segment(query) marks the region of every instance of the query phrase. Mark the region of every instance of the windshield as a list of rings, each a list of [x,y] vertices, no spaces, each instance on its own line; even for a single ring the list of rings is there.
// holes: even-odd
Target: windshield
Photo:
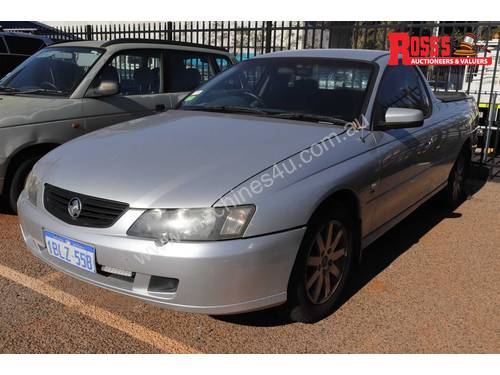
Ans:
[[[0,93],[50,95],[69,96],[78,85],[88,71],[99,58],[102,54],[102,50],[89,48],[73,47],[53,47],[44,49],[29,58],[0,81]]]
[[[371,75],[372,67],[371,63],[358,62],[335,59],[299,58],[256,58],[241,63],[222,73],[192,93],[181,102],[178,109],[193,110],[216,110],[287,117],[291,119],[304,120],[312,119],[335,122],[352,121],[360,116]]]

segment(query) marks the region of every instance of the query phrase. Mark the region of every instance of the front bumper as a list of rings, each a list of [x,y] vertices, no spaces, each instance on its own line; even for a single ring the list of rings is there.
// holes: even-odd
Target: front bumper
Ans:
[[[129,237],[124,234],[144,210],[129,209],[111,228],[101,229],[77,227],[64,223],[46,211],[31,204],[23,192],[18,202],[18,211],[24,239],[33,254],[57,269],[83,281],[117,292],[135,297],[160,306],[184,311],[211,314],[229,314],[257,310],[281,304],[286,301],[288,280],[306,228],[301,228],[280,233],[245,239],[209,242],[170,242],[163,246],[157,246],[153,241]],[[135,278],[126,278],[109,275],[86,272],[49,255],[43,237],[43,229],[92,245],[96,248],[96,260],[99,265],[135,272]],[[179,279],[176,291],[160,292],[151,290],[150,283],[152,276]]]

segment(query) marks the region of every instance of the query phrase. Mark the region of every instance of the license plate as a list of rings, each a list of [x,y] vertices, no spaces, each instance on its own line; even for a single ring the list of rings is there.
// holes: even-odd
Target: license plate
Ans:
[[[95,248],[91,246],[45,230],[44,235],[48,253],[52,256],[81,269],[91,272],[96,273]]]

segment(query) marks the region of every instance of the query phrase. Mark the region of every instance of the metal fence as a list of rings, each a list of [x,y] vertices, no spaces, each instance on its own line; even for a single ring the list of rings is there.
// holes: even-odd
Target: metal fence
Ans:
[[[481,143],[481,160],[486,163],[495,163],[495,158],[499,153],[499,117],[490,116],[490,110],[496,110],[500,105],[493,102],[493,93],[500,93],[499,71],[500,39],[500,22],[416,22],[346,22],[288,21],[184,21],[180,22],[164,22],[130,23],[102,25],[85,25],[36,30],[36,33],[46,35],[59,40],[108,40],[120,38],[152,39],[203,44],[227,48],[240,61],[260,54],[284,50],[314,48],[343,48],[388,49],[388,33],[394,31],[407,32],[411,35],[424,36],[450,35],[453,49],[457,48],[467,32],[476,35],[481,49],[478,56],[492,57],[493,65],[468,68],[459,66],[449,67],[425,67],[423,70],[434,89],[438,91],[463,91],[476,97],[482,115],[480,121],[482,131],[489,134],[490,144]],[[488,122],[488,117],[492,118],[493,122]]]

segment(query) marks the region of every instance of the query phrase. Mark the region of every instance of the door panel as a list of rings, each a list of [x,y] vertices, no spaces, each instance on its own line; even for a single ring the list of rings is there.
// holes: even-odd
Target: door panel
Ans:
[[[103,98],[84,98],[83,109],[85,117],[85,131],[89,132],[121,122],[158,113],[171,108],[173,101],[170,94],[156,94],[152,95],[132,96],[119,96],[119,95]],[[159,108],[156,107],[163,106]]]
[[[378,130],[373,132],[378,145],[377,151],[380,162],[380,179],[377,191],[375,221],[375,227],[380,227],[407,209],[420,200],[433,189],[433,182],[429,177],[432,170],[433,152],[436,138],[429,100],[420,80],[419,72],[415,68],[408,66],[399,65],[386,67],[385,71],[378,90],[372,117],[373,126]],[[408,108],[421,110],[427,118],[421,126],[398,129],[392,129],[385,122],[385,114],[389,108]]]
[[[463,125],[465,120],[462,112],[445,103],[437,103],[435,113],[436,122],[433,133],[434,139],[432,147],[432,173],[430,178],[435,186],[439,186],[447,181],[449,174],[454,163],[462,146],[461,140],[466,139],[467,135],[467,127]]]
[[[381,171],[377,199],[376,221],[381,225],[388,221],[424,197],[432,188],[428,178],[432,165],[432,155],[428,140],[432,137],[433,129],[424,125],[421,129],[398,129],[374,132],[379,145],[377,149]]]

